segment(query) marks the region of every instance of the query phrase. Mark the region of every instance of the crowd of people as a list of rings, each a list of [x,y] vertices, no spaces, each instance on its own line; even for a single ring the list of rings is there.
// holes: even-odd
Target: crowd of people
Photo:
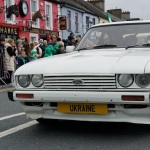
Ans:
[[[28,42],[27,38],[24,37],[17,39],[16,44],[13,39],[5,39],[1,37],[0,38],[0,78],[4,83],[8,84],[12,83],[12,79],[13,74],[17,68],[18,69],[21,66],[31,61],[42,58],[65,53],[66,46],[69,45],[76,46],[79,42],[81,40],[81,36],[79,35],[78,35],[75,37],[74,33],[70,33],[70,34],[66,40],[63,40],[59,37],[57,37],[53,35],[48,41],[46,40],[40,39],[39,41],[35,41],[31,43]]]

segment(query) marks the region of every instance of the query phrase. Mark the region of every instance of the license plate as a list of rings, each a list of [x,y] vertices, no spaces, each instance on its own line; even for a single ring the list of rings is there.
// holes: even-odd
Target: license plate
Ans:
[[[58,112],[67,113],[71,113],[86,114],[106,114],[108,113],[108,109],[107,104],[89,104],[85,103],[87,104],[83,103],[58,103]]]

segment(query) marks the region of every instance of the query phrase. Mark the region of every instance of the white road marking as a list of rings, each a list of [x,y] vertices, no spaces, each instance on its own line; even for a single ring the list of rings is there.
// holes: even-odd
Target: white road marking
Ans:
[[[26,114],[23,112],[21,113],[15,114],[7,116],[2,117],[1,116],[0,121],[8,119],[19,116]]]
[[[34,120],[29,122],[28,122],[21,125],[15,127],[2,132],[0,132],[0,138],[2,138],[6,136],[14,133],[29,127],[33,125],[38,124],[38,122]]]

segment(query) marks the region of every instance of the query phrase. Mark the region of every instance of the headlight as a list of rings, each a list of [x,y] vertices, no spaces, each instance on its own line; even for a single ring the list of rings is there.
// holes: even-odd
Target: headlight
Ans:
[[[30,84],[30,76],[28,75],[20,75],[18,78],[18,82],[21,87],[25,87],[24,88],[29,86]]]
[[[118,80],[119,84],[123,87],[128,87],[132,85],[134,80],[133,75],[127,74],[122,74],[118,76]]]
[[[33,75],[32,78],[32,83],[35,87],[39,87],[43,85],[43,76],[41,75]]]
[[[144,88],[148,86],[149,86],[150,82],[150,76],[149,75],[145,75],[143,74],[141,75],[136,75],[136,83],[139,87]]]

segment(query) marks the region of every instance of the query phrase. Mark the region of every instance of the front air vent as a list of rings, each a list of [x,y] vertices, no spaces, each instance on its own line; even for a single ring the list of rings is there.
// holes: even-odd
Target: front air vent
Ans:
[[[71,76],[44,76],[44,83],[45,89],[47,89],[55,91],[98,91],[104,89],[116,89],[116,79],[115,75],[106,75],[94,76],[78,75],[75,75]]]

